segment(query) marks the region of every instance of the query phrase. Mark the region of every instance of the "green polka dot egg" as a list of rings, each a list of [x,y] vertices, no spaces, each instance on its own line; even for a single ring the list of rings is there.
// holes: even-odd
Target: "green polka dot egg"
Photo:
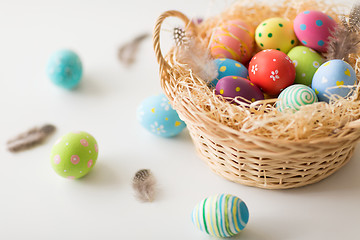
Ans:
[[[322,56],[312,49],[304,46],[297,46],[290,50],[288,54],[289,58],[293,61],[296,71],[296,74],[295,83],[302,84],[309,86],[311,86],[312,80],[315,73],[320,66],[324,62],[324,58]]]
[[[296,111],[300,110],[300,107],[318,102],[318,99],[316,94],[313,89],[307,86],[300,84],[296,84],[288,87],[282,91],[278,97],[279,100],[276,105],[277,109],[281,112],[288,111],[296,112]]]
[[[84,176],[89,173],[94,166],[98,157],[98,145],[94,137],[87,132],[79,131],[75,131],[67,134],[63,136],[58,140],[57,140],[52,149],[50,158],[51,160],[51,164],[56,173],[61,176],[70,179],[75,179],[80,178]]]
[[[278,17],[272,18],[266,20],[259,24],[256,30],[255,35],[255,39],[257,44],[262,50],[267,49],[275,49],[287,53],[292,48],[297,45],[298,41],[294,32],[292,23],[285,19]]]

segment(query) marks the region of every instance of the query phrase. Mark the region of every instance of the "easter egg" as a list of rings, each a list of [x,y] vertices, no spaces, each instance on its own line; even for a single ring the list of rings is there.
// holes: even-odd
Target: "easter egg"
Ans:
[[[255,35],[255,39],[258,46],[262,49],[275,49],[286,53],[298,43],[298,41],[295,35],[292,22],[280,17],[272,18],[266,20],[259,24],[259,25],[256,29]]]
[[[296,16],[294,23],[294,30],[297,37],[302,44],[317,51],[322,52],[326,52],[328,44],[328,39],[331,35],[331,31],[333,31],[337,24],[335,20],[331,17],[323,12],[317,11],[304,11]]]
[[[176,111],[171,106],[169,101],[164,94],[160,94],[146,98],[140,105],[137,110],[137,116],[138,120],[143,127],[150,132],[156,135],[163,137],[172,137],[177,135],[187,126],[179,117]]]
[[[277,102],[276,106],[279,111],[282,112],[286,109],[289,109],[294,112],[299,110],[301,106],[312,104],[319,101],[318,100],[316,94],[313,89],[305,85],[301,84],[296,84],[288,87],[282,91],[278,97],[280,100]]]
[[[246,99],[252,102],[254,102],[258,100],[263,100],[264,96],[260,89],[254,84],[247,79],[235,76],[228,76],[219,80],[216,86],[216,94],[221,95],[221,96],[230,98],[241,97]],[[245,102],[244,100],[240,99],[239,98],[240,101]]]
[[[254,46],[254,33],[252,27],[245,23],[239,20],[232,20],[224,23],[214,30],[210,48],[211,53],[214,58],[228,58],[233,59],[240,62],[244,64],[248,62],[252,55]]]
[[[247,207],[245,203],[239,198],[235,196],[228,194],[219,194],[214,196],[206,198],[196,205],[192,212],[192,221],[196,228],[210,235],[218,237],[230,237],[235,235],[242,231],[246,226],[248,222],[249,218],[249,212]]]
[[[354,70],[351,65],[344,61],[343,60],[335,59],[326,62],[320,66],[316,72],[313,77],[312,84],[312,88],[317,95],[319,101],[329,102],[328,96],[334,94],[344,98],[346,98],[353,88],[345,86],[353,86],[357,81],[356,75]]]
[[[277,95],[284,89],[294,83],[296,72],[295,67],[289,57],[284,53],[280,51],[276,50],[263,50],[255,55],[252,59],[249,64],[249,76],[251,81],[259,87],[264,92],[268,94],[273,96]]]
[[[72,132],[65,135],[58,139],[52,148],[50,158],[52,166],[56,173],[61,176],[66,178],[73,179],[81,178],[82,177],[89,173],[89,172],[94,166],[98,157],[98,144],[93,136],[86,132],[80,131]]]
[[[232,59],[222,58],[218,59],[215,59],[214,61],[218,69],[218,75],[210,84],[215,87],[218,81],[222,78],[228,76],[236,76],[244,78],[248,78],[248,71],[246,67],[242,64]]]
[[[288,54],[294,65],[296,70],[296,75],[294,83],[303,84],[309,86],[311,86],[312,78],[316,71],[324,61],[324,59],[322,56],[312,49],[304,46],[297,46],[290,50]]]
[[[71,89],[77,86],[81,80],[82,74],[82,64],[80,59],[78,55],[74,52],[70,50],[59,50],[52,54],[47,64],[47,75],[51,81],[55,84],[59,86],[67,89]]]

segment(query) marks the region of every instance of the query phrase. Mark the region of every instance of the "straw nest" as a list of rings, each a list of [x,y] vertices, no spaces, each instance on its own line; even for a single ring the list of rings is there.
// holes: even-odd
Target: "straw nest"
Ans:
[[[159,17],[154,33],[154,47],[160,67],[161,85],[165,93],[180,116],[187,124],[196,148],[202,159],[206,161],[212,170],[230,180],[247,185],[273,189],[298,187],[319,181],[336,171],[350,159],[356,142],[360,136],[359,125],[360,114],[359,85],[354,88],[347,100],[334,95],[329,103],[321,102],[301,107],[298,112],[280,112],[273,106],[277,99],[269,99],[247,104],[238,101],[238,105],[230,103],[214,92],[203,79],[199,78],[186,62],[182,62],[179,58],[179,48],[174,47],[163,59],[160,47],[160,31],[162,22],[168,17],[172,16],[181,18],[185,23],[187,31],[193,34],[203,47],[207,49],[214,28],[225,20],[240,19],[250,24],[255,28],[263,20],[273,17],[283,17],[292,21],[299,12],[307,10],[319,10],[328,14],[339,22],[339,13],[344,12],[344,7],[323,1],[304,0],[300,1],[285,1],[270,5],[264,3],[248,0],[237,2],[220,15],[209,18],[196,27],[181,12],[169,11]],[[354,68],[359,80],[360,74],[360,55],[350,56],[350,63]]]

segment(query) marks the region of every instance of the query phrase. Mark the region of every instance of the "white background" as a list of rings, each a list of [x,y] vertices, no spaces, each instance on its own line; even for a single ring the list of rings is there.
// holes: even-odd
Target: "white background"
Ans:
[[[224,180],[211,172],[197,156],[187,131],[172,139],[158,138],[145,131],[136,121],[136,108],[144,98],[160,92],[157,64],[153,53],[151,39],[146,40],[141,47],[137,64],[128,69],[119,63],[116,56],[119,45],[144,32],[151,32],[157,17],[165,10],[174,9],[180,10],[191,16],[205,16],[223,9],[232,1],[189,0],[125,1],[116,0],[82,1],[65,0],[59,1],[36,0],[30,1],[8,1],[0,0],[0,105],[1,109],[0,132],[0,239],[128,239],[210,239],[207,235],[199,231],[192,225],[190,215],[193,207],[203,198],[219,193],[229,193],[239,196],[247,203],[250,213],[250,220],[246,229],[238,238],[246,240],[339,239],[358,239],[360,219],[360,152],[359,148],[350,162],[334,175],[316,184],[298,189],[277,191],[247,187]],[[57,138],[71,130],[84,130],[94,135],[99,144],[100,153],[97,165],[89,175],[80,180],[71,181],[57,176],[50,166],[49,156],[52,145]],[[46,78],[45,71],[46,62],[51,53],[61,48],[70,48],[78,52],[83,62],[85,74],[80,87],[72,92],[55,86]],[[6,140],[20,132],[43,123],[54,123],[59,129],[43,146],[13,155],[5,150]],[[151,168],[158,181],[158,195],[153,203],[140,203],[134,199],[131,182],[134,173],[140,168]],[[162,33],[166,37],[174,26],[168,23]]]

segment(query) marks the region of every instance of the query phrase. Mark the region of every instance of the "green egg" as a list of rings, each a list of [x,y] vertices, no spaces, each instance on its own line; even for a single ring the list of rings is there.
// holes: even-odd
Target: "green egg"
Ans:
[[[81,131],[76,132],[71,132],[63,136],[57,140],[52,149],[50,158],[52,166],[56,173],[61,176],[66,178],[73,179],[81,178],[82,177],[89,173],[94,166],[98,157],[98,145],[94,137],[88,133]]]
[[[304,46],[299,46],[295,47],[289,51],[288,55],[293,62],[295,66],[296,72],[296,77],[294,83],[297,84],[303,84],[309,86],[311,85],[312,81],[312,79],[317,69],[321,66],[324,61],[324,58],[318,53],[312,49]]]

